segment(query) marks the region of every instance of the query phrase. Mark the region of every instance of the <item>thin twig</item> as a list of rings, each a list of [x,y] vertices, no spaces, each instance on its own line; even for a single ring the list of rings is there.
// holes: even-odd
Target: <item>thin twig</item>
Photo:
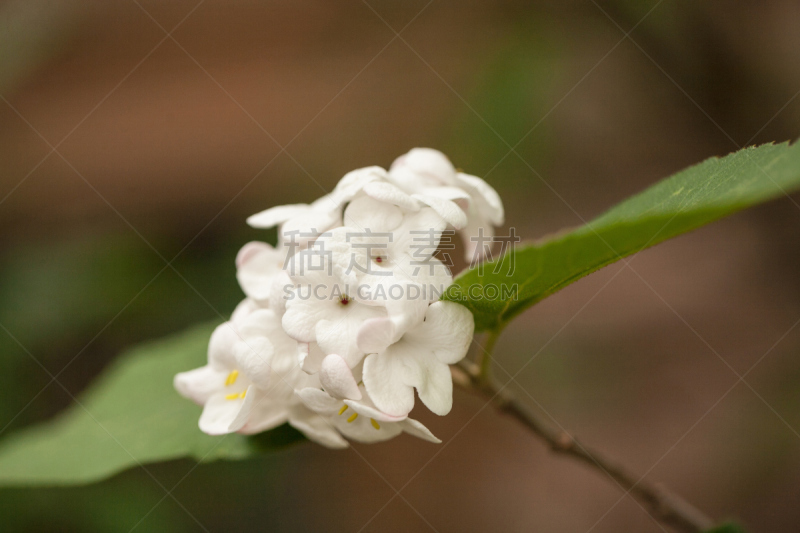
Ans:
[[[473,366],[467,368],[453,367],[454,382],[472,392],[477,392],[493,402],[497,410],[514,418],[546,442],[553,451],[575,458],[611,477],[624,491],[628,492],[644,505],[655,519],[682,532],[697,533],[705,531],[713,527],[714,523],[709,517],[677,495],[660,485],[651,485],[632,473],[626,468],[604,457],[601,453],[589,448],[564,431],[554,428],[518,405],[509,393],[492,385],[485,374]]]

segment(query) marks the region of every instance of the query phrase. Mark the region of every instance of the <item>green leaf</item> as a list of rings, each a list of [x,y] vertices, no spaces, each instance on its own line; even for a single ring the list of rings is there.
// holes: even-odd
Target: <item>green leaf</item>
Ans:
[[[477,267],[461,274],[443,298],[462,303],[474,313],[477,330],[499,329],[512,318],[529,307],[586,275],[634,253],[748,207],[780,196],[800,188],[800,143],[791,145],[785,144],[746,148],[722,158],[712,158],[678,173],[619,204],[598,218],[579,228],[536,244],[520,247],[501,258],[483,265],[483,276]]]
[[[172,385],[173,374],[205,364],[206,350],[213,326],[204,325],[167,339],[141,346],[120,357],[75,405],[53,420],[21,431],[0,442],[0,486],[62,485],[87,483],[105,478],[127,468],[152,462],[188,457],[201,461],[220,459],[240,459],[284,446],[302,439],[298,432],[287,426],[253,437],[235,434],[219,437],[206,436],[196,427],[201,408],[177,394]]]

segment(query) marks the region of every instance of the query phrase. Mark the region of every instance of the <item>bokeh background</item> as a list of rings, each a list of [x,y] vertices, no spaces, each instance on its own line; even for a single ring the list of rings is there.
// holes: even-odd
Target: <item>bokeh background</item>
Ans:
[[[143,0],[84,1],[14,0],[0,3],[0,257],[0,437],[60,413],[93,380],[124,347],[228,315],[242,295],[235,282],[234,255],[245,241],[275,237],[245,226],[245,216],[276,204],[310,201],[330,189],[347,170],[373,164],[384,165],[416,145],[444,150],[457,166],[488,180],[506,200],[507,220],[526,239],[535,239],[592,218],[617,202],[687,165],[755,143],[796,139],[800,127],[800,6],[796,1],[479,1]],[[800,195],[750,210],[635,256],[628,266],[615,264],[567,288],[518,318],[500,339],[495,374],[501,383],[520,370],[512,387],[524,404],[644,475],[675,490],[717,519],[736,518],[756,532],[786,532],[800,523],[800,327]],[[446,443],[437,447],[408,437],[337,453],[306,443],[253,461],[199,465],[184,460],[147,467],[174,499],[140,468],[86,488],[0,490],[2,531],[441,531],[662,531],[637,504],[596,471],[549,452],[540,441],[469,394],[457,393],[454,411],[446,419],[415,412]],[[59,377],[60,388],[32,358]]]

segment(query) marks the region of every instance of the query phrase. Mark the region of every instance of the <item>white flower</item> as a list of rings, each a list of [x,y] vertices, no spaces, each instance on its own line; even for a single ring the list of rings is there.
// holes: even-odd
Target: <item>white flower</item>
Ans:
[[[468,219],[466,226],[460,231],[465,247],[465,256],[468,262],[480,260],[486,256],[491,244],[490,240],[494,235],[494,227],[504,225],[504,210],[502,202],[496,191],[481,178],[462,173],[457,173],[456,180],[463,189],[470,192],[471,200],[467,213]],[[481,228],[484,240],[482,244],[472,238],[481,236]]]
[[[236,307],[231,315],[230,322],[237,323],[242,321],[253,312],[264,307],[260,305],[254,300],[250,298],[244,298]]]
[[[310,387],[300,390],[298,394],[308,408],[326,417],[329,422],[343,435],[352,440],[365,443],[371,443],[383,441],[393,438],[403,432],[436,444],[441,442],[421,422],[402,416],[392,416],[382,412],[378,409],[366,394],[366,390],[361,386],[363,399],[359,401],[349,400],[337,400],[322,390]]]
[[[362,395],[353,371],[342,357],[336,354],[330,354],[325,356],[320,365],[319,374],[320,383],[327,393],[337,399],[343,399],[362,400]],[[359,373],[361,369],[356,369]]]
[[[331,236],[345,237],[344,242],[358,245],[345,248],[344,253],[352,253],[360,268],[354,272],[367,272],[368,259],[377,268],[387,269],[395,268],[411,259],[424,260],[429,258],[435,253],[447,224],[432,208],[424,207],[413,212],[405,213],[397,207],[384,204],[373,199],[365,197],[352,202],[345,211],[345,226],[332,231]],[[345,265],[353,262],[345,259]]]
[[[274,288],[275,280],[280,277],[283,271],[286,253],[263,242],[253,241],[243,246],[238,253],[236,258],[237,274],[237,280],[246,296],[263,305],[269,304]]]
[[[471,240],[480,236],[479,228],[483,228],[483,236],[490,239],[494,234],[493,226],[501,226],[504,222],[504,209],[499,196],[493,188],[480,178],[457,171],[447,157],[437,150],[426,148],[415,148],[406,154],[397,158],[390,168],[389,180],[414,197],[436,209],[448,222],[460,232],[465,245],[467,260],[482,259],[488,250],[487,241],[478,250],[479,242]],[[452,203],[458,205],[466,215],[463,219],[452,213]]]
[[[208,364],[203,367],[176,375],[174,381],[176,389],[184,396],[205,407],[198,424],[204,432],[211,434],[222,434],[240,430],[246,423],[246,417],[240,417],[248,393],[255,395],[255,382],[263,391],[271,387],[269,367],[274,351],[273,345],[263,331],[258,331],[259,324],[251,322],[250,317],[273,313],[267,310],[259,310],[251,313],[238,324],[227,322],[217,327],[210,340],[208,354]],[[253,356],[241,361],[237,355],[244,357],[253,354]],[[241,343],[245,349],[237,349]]]
[[[456,170],[447,157],[439,151],[431,148],[414,148],[407,153],[398,157],[392,164],[389,171],[389,179],[403,189],[410,193],[416,193],[428,188],[444,186],[457,186],[455,178]]]
[[[199,427],[208,434],[256,433],[287,423],[304,433],[309,439],[334,449],[349,446],[346,438],[362,442],[380,442],[404,432],[432,442],[440,442],[422,424],[409,418],[417,389],[421,401],[434,413],[445,416],[452,408],[452,378],[448,367],[464,357],[472,339],[475,324],[467,307],[438,300],[453,280],[450,270],[435,256],[446,228],[461,230],[469,257],[483,255],[494,227],[503,224],[503,206],[496,192],[480,178],[458,172],[440,151],[418,148],[397,159],[389,172],[373,166],[346,173],[332,192],[309,204],[278,206],[249,217],[248,224],[257,227],[279,226],[277,248],[261,242],[247,243],[236,256],[237,278],[247,298],[237,306],[230,320],[212,334],[206,366],[175,376],[175,389],[203,407]],[[483,243],[471,240],[482,234]]]
[[[322,197],[310,204],[298,204],[277,206],[251,216],[246,220],[249,225],[256,228],[268,228],[279,225],[278,240],[279,247],[289,246],[289,255],[305,248],[321,234],[333,228],[341,225],[341,211],[343,206],[350,201],[369,183],[386,178],[386,171],[379,167],[367,167],[347,173],[337,185],[333,192]]]
[[[410,412],[414,404],[414,389],[416,388],[422,402],[434,413],[445,416],[452,408],[452,379],[448,365],[457,363],[465,356],[472,339],[474,328],[473,318],[469,310],[459,304],[440,300],[429,307],[422,323],[404,334],[400,340],[387,346],[392,336],[391,323],[387,320],[372,320],[361,329],[358,340],[359,347],[370,354],[365,358],[363,368],[363,381],[372,400],[381,411],[394,416],[401,416]]]
[[[363,189],[370,183],[377,181],[385,180],[387,176],[386,170],[377,166],[371,166],[354,170],[346,174],[339,181],[331,194],[338,201],[340,206],[351,200]]]
[[[361,400],[361,393],[357,382],[361,379],[361,365],[357,364],[355,368],[351,368],[348,362],[336,353],[325,354],[316,343],[300,343],[300,352],[298,356],[299,362],[304,371],[317,377],[321,386],[332,396],[338,399],[344,399]]]
[[[228,322],[219,326],[212,335],[209,347],[207,365],[175,376],[174,384],[179,393],[204,407],[198,424],[201,430],[213,436],[233,432],[252,434],[273,428],[286,422],[302,431],[311,439],[330,447],[343,447],[347,445],[328,423],[306,408],[295,393],[295,388],[314,386],[319,382],[299,369],[296,361],[297,343],[283,332],[278,316],[271,310],[259,309],[249,313],[238,322]]]
[[[376,211],[383,213],[381,220],[375,221],[379,231],[366,232],[347,226],[333,230],[328,241],[335,271],[351,285],[357,287],[356,293],[362,302],[369,305],[379,305],[385,307],[394,325],[396,340],[409,328],[421,322],[428,304],[439,299],[452,282],[452,277],[448,268],[433,255],[439,245],[446,223],[432,208],[426,207],[396,218],[390,206],[375,206],[376,200],[364,199],[350,204],[345,213],[345,222],[351,219],[365,220]]]
[[[354,291],[356,287],[348,286],[347,282],[337,275],[330,263],[330,258],[325,254],[321,254],[316,250],[305,250],[292,257],[289,262],[288,273],[295,286],[287,288],[286,311],[282,319],[282,324],[287,334],[298,341],[305,343],[316,342],[324,354],[337,354],[343,358],[352,369],[363,359],[365,354],[358,347],[356,340],[357,333],[363,322],[371,318],[387,317],[386,310],[381,307],[366,305],[360,301]],[[308,363],[319,362],[314,358],[304,360]]]
[[[287,246],[289,255],[304,248],[310,243],[314,241],[319,234],[341,224],[340,211],[341,206],[332,195],[325,195],[311,204],[298,204],[277,206],[251,216],[246,220],[249,225],[256,228],[268,228],[279,225],[278,242],[279,247]]]
[[[465,213],[468,207],[470,198],[469,194],[457,186],[455,175],[455,169],[448,159],[439,151],[427,148],[416,148],[396,159],[390,168],[388,180],[410,195],[416,200],[433,208],[449,224],[457,229],[463,228],[467,223],[467,217]]]
[[[245,245],[239,252],[236,259],[237,273],[237,279],[245,295],[259,307],[268,307],[281,316],[285,310],[285,288],[293,283],[284,269],[286,258],[286,251],[282,251],[262,242],[254,241]]]

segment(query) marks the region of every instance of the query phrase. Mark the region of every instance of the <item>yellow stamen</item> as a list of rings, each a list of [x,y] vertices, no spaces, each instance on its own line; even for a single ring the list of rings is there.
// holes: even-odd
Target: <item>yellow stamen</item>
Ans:
[[[345,405],[340,409],[338,414],[341,415],[349,408],[347,407],[349,406]]]
[[[241,392],[239,396],[240,396],[240,398],[244,399],[247,391],[245,390]]]
[[[380,426],[378,422],[375,420],[371,418],[370,420],[371,424],[376,430],[380,430]]]
[[[237,393],[232,393],[234,394],[229,394],[225,396],[225,399],[228,400],[234,400],[239,398],[241,394]]]
[[[348,423],[352,423],[358,416],[358,413],[354,413],[354,414],[350,416],[347,420]]]
[[[238,370],[234,370],[230,372],[225,381],[225,386],[229,386],[234,384],[238,378],[239,372]]]

